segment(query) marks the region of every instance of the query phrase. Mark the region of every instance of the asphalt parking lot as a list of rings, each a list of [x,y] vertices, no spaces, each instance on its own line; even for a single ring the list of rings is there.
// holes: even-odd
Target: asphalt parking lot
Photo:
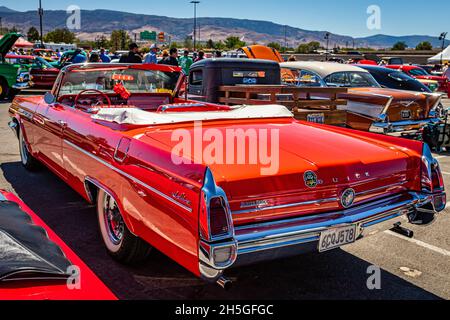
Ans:
[[[426,228],[418,227],[411,228],[415,233],[415,239],[407,239],[389,232],[379,234],[342,249],[319,255],[312,254],[266,264],[232,270],[227,275],[235,281],[233,288],[227,292],[214,285],[205,284],[158,252],[154,252],[150,260],[144,264],[134,267],[126,267],[112,261],[104,250],[97,228],[96,211],[47,169],[43,169],[31,174],[21,167],[17,140],[7,125],[9,102],[0,103],[0,188],[16,193],[75,251],[120,299],[285,299],[289,300],[334,299],[425,299],[450,299],[450,210],[446,210],[432,226]],[[368,268],[373,265],[379,266],[381,270],[381,290],[369,290],[367,286]],[[446,187],[450,191],[450,154],[438,154],[445,175]],[[450,101],[445,102],[450,108]]]

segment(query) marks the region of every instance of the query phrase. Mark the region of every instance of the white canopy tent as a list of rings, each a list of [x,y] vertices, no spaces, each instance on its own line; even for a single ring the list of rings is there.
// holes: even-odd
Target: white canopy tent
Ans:
[[[437,64],[441,63],[441,61],[445,62],[449,62],[450,60],[450,46],[448,46],[445,50],[435,56],[428,59],[428,63],[433,64]]]

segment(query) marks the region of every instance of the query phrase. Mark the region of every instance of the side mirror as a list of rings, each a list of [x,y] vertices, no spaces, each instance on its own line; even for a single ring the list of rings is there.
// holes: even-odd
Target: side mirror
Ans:
[[[46,92],[44,96],[44,100],[46,104],[51,104],[55,103],[56,99],[56,97],[50,92]]]

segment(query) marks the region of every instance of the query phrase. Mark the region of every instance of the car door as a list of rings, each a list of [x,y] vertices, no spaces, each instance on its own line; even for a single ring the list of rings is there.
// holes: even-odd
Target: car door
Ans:
[[[34,143],[36,150],[38,153],[38,158],[59,175],[64,178],[65,174],[63,162],[63,158],[62,147],[64,131],[67,125],[66,118],[67,116],[65,112],[64,106],[58,103],[52,104],[44,104],[39,107],[39,111],[35,115],[33,121],[35,125],[34,136]]]

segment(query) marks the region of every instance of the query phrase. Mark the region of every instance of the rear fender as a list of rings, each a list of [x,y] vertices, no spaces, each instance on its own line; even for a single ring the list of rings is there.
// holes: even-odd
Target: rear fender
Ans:
[[[114,199],[118,206],[126,225],[128,229],[132,234],[136,236],[134,232],[134,226],[131,221],[129,216],[126,214],[122,204],[119,200],[119,198],[115,192],[104,184],[94,178],[90,177],[86,177],[84,183],[86,195],[86,200],[87,198],[92,205],[97,205],[97,200],[98,190],[102,190],[108,194]]]

